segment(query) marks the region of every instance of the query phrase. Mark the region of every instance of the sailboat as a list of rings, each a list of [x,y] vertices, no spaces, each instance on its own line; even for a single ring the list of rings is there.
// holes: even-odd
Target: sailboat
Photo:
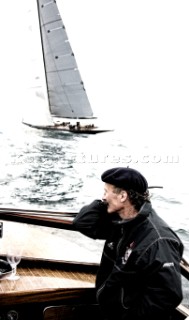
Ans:
[[[36,97],[41,98],[41,105],[45,105],[48,113],[48,123],[42,124],[33,124],[23,119],[23,123],[34,128],[59,131],[68,131],[74,133],[84,133],[91,134],[104,132],[113,130],[98,127],[95,123],[97,118],[94,116],[77,64],[74,53],[73,52],[56,1],[43,0],[39,0],[31,12],[31,22],[29,30],[31,31],[35,43],[31,49],[32,52],[37,45],[38,51],[35,58],[31,61],[37,65],[33,68],[32,83],[31,88]],[[40,57],[41,68],[39,73],[39,55]],[[42,108],[39,104],[37,113]]]

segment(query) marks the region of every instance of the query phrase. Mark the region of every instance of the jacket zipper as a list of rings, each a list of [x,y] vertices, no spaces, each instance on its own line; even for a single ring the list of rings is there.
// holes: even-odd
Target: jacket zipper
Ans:
[[[98,302],[100,293],[101,293],[104,288],[107,281],[111,275],[111,273],[108,277],[99,288],[97,291],[96,297]],[[118,255],[118,253],[120,246],[121,243],[123,238],[123,226],[121,229],[121,237],[119,241],[118,242],[116,249],[116,255]],[[113,269],[115,265],[115,260],[114,262],[114,264]]]

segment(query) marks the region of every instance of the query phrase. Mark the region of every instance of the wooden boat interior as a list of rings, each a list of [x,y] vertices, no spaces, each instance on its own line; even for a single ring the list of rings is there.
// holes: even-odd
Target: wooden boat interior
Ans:
[[[101,320],[99,308],[95,298],[95,279],[100,259],[102,245],[101,241],[97,241],[95,250],[91,250],[94,240],[87,238],[85,246],[80,244],[85,242],[85,236],[81,235],[77,232],[73,230],[72,221],[76,213],[70,212],[61,212],[4,208],[0,208],[1,229],[1,237],[0,241],[1,253],[0,258],[6,260],[6,245],[19,236],[22,241],[23,250],[21,261],[18,266],[19,280],[0,279],[0,289],[1,293],[0,306],[0,319],[25,320],[35,319],[40,320],[57,320],[96,319]],[[189,303],[186,298],[182,304],[176,308],[173,320],[180,320],[189,318]],[[181,262],[181,270],[184,281],[189,281],[189,264],[183,259]]]

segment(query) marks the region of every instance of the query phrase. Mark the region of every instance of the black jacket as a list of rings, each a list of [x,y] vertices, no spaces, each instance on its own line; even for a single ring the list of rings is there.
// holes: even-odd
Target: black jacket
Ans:
[[[88,236],[95,239],[104,239],[106,240],[98,273],[96,279],[97,299],[104,313],[108,319],[127,320],[169,319],[169,315],[174,308],[181,302],[182,298],[180,267],[180,262],[183,251],[183,246],[179,238],[161,218],[153,210],[150,202],[146,202],[141,209],[137,217],[131,220],[122,220],[115,214],[108,214],[105,205],[101,200],[96,200],[89,205],[82,208],[74,220],[75,229]]]

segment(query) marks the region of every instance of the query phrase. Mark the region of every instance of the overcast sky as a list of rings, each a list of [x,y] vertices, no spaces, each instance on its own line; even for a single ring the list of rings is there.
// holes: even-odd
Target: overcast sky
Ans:
[[[186,113],[188,109],[189,99],[189,1],[183,1],[152,0],[146,1],[138,0],[134,1],[120,0],[58,0],[70,42],[94,112],[101,116],[106,114],[108,118],[120,123],[124,122],[128,129],[128,133],[134,130],[149,133],[154,131],[181,137],[185,134],[188,123]],[[27,32],[26,6],[31,0],[5,1],[1,4],[0,30],[1,43],[0,60],[1,75],[0,77],[3,102],[0,107],[6,105],[8,109],[12,104],[15,111],[18,106],[22,92],[25,88],[25,78],[27,70],[26,44],[25,39]]]

